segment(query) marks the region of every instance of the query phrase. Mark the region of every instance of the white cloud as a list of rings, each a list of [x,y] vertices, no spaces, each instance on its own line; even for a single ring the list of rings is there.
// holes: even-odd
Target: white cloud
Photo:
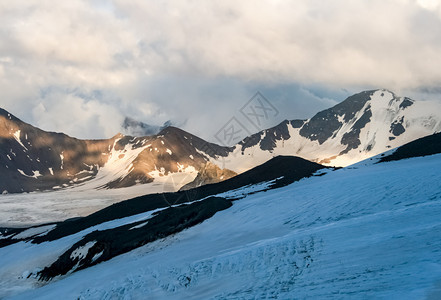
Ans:
[[[80,135],[94,137],[103,135],[109,138],[119,132],[123,119],[118,110],[113,106],[102,102],[96,99],[92,99],[86,100],[82,97],[74,93],[68,93],[61,91],[53,91],[45,97],[43,101],[35,105],[31,113],[32,118],[39,121],[39,126],[45,130],[50,130],[55,129],[61,132],[74,132]]]
[[[436,11],[440,8],[441,5],[439,0],[417,0],[417,4],[424,8],[429,10]]]
[[[293,110],[293,118],[326,107],[330,102],[303,91],[309,87],[324,87],[340,97],[342,88],[355,91],[359,88],[384,87],[403,93],[407,91],[432,90],[441,83],[441,4],[435,0],[348,0],[250,1],[200,1],[82,0],[76,1],[21,0],[0,3],[0,89],[2,93],[0,105],[35,125],[81,137],[107,137],[116,133],[118,121],[128,114],[147,123],[160,124],[169,119],[188,120],[186,129],[209,137],[226,119],[237,111],[237,103],[246,101],[257,90],[281,90],[291,94],[282,95],[274,101]],[[69,112],[72,117],[67,125],[62,112]],[[213,117],[209,115],[214,105],[217,110]],[[93,130],[86,128],[91,124],[97,124]]]

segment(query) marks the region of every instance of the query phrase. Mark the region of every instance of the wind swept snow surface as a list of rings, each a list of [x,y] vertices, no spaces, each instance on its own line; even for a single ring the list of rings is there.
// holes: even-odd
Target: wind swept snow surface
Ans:
[[[21,294],[8,290],[16,296],[11,299],[261,299],[269,298],[288,299],[358,298],[403,299],[440,298],[441,282],[441,171],[441,154],[435,155],[378,164],[359,165],[304,179],[282,188],[253,194],[235,202],[231,208],[220,212],[201,224],[172,236],[146,245],[133,251],[97,265],[54,280],[42,287],[28,290]],[[27,242],[14,245],[17,257],[7,247],[0,249],[0,258],[7,254],[8,261],[15,260],[20,268],[20,247],[29,248]],[[22,284],[28,288],[38,284],[34,278],[21,278]],[[47,242],[47,247],[54,247],[55,242]],[[51,260],[44,256],[46,263]],[[18,287],[20,282],[13,281]]]

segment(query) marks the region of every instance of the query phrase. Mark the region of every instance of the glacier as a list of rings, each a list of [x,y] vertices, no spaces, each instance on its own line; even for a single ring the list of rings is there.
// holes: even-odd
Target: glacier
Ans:
[[[235,202],[231,208],[217,213],[211,218],[192,228],[149,244],[100,264],[44,283],[29,275],[51,262],[76,239],[84,233],[37,245],[22,242],[0,249],[0,263],[3,267],[0,273],[0,298],[23,299],[265,299],[273,298],[286,299],[326,298],[335,299],[353,298],[400,299],[439,299],[441,295],[441,204],[441,154],[414,158],[382,163],[365,162],[304,179],[282,188],[251,194]],[[145,219],[150,213],[136,218]]]

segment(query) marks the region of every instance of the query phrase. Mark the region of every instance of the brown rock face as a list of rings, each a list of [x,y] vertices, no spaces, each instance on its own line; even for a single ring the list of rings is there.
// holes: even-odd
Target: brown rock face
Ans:
[[[61,133],[47,132],[34,127],[20,120],[4,110],[0,109],[0,193],[10,193],[52,190],[68,187],[87,182],[106,175],[105,182],[101,182],[99,188],[117,188],[152,182],[154,178],[153,171],[158,171],[162,177],[171,173],[184,172],[186,168],[192,167],[197,171],[204,170],[210,157],[225,156],[231,149],[209,143],[178,128],[170,127],[163,130],[157,135],[142,137],[132,137],[119,134],[109,139],[97,140],[80,140]]]
[[[187,190],[207,184],[217,183],[221,181],[229,179],[237,175],[237,173],[227,169],[222,169],[215,165],[209,162],[207,162],[203,168],[199,172],[194,181],[191,182],[182,187],[180,190]]]

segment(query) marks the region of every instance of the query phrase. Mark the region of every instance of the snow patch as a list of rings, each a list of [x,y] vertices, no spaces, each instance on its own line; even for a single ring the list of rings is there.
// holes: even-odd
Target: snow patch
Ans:
[[[189,166],[185,167],[178,162],[177,161],[178,172],[174,173],[171,172],[167,173],[165,169],[161,167],[160,169],[156,168],[152,171],[147,174],[154,178],[154,184],[158,186],[162,186],[161,192],[174,192],[178,190],[183,186],[193,181],[196,177],[198,172],[193,166]]]
[[[101,257],[104,252],[104,250],[94,255],[92,259],[92,262],[94,262],[100,257]]]
[[[49,225],[37,227],[30,228],[14,236],[13,239],[23,239],[35,236],[41,236],[46,235],[49,231],[53,230],[56,226],[54,223],[53,225]]]
[[[20,138],[21,130],[17,130],[13,135],[15,139],[24,149],[28,150],[29,149],[25,147],[23,143],[22,143]]]
[[[144,222],[138,225],[131,227],[129,230],[137,229],[143,227],[148,224],[148,220],[147,222]]]
[[[92,241],[87,243],[83,246],[78,247],[77,249],[72,252],[70,258],[73,260],[78,258],[80,260],[84,259],[87,255],[89,250],[96,244],[96,241]]]
[[[16,170],[22,175],[26,177],[33,178],[37,179],[39,177],[44,176],[40,174],[40,171],[36,170],[38,171],[32,171],[33,173],[34,174],[30,176],[30,175],[25,174],[25,172],[23,170],[19,169]]]
[[[60,169],[63,169],[64,167],[64,156],[62,151],[60,155],[61,162]]]

